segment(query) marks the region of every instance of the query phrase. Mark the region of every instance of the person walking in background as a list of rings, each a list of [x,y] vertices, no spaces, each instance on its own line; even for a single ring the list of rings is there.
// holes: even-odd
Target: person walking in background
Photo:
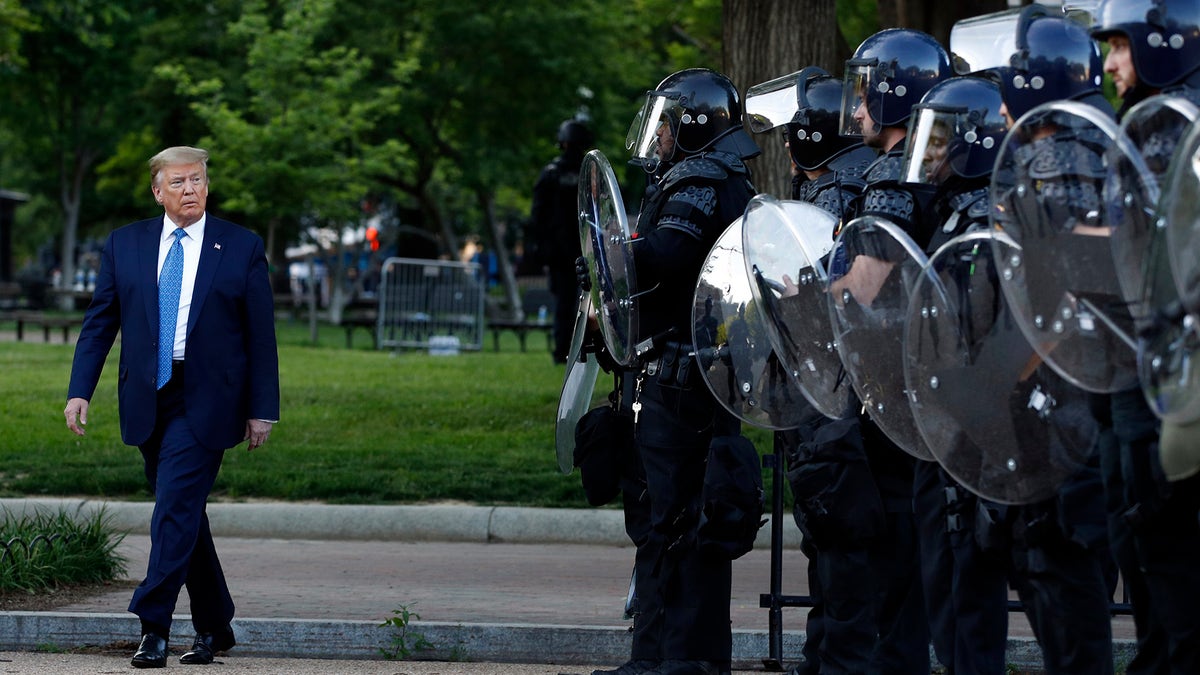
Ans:
[[[207,665],[216,653],[234,647],[234,606],[215,550],[206,513],[206,503],[225,451],[248,439],[248,451],[263,446],[279,416],[279,381],[272,294],[262,238],[246,229],[206,213],[208,152],[180,145],[163,150],[150,159],[151,191],[165,213],[112,231],[105,244],[95,291],[77,341],[64,413],[68,429],[82,437],[88,418],[89,404],[118,331],[121,335],[118,390],[122,440],[140,449],[155,504],[150,527],[151,545],[146,576],[134,593],[128,609],[141,619],[141,641],[131,665],[141,668],[165,666],[173,612],[181,587],[187,586],[196,638],[180,662]]]
[[[554,341],[553,356],[555,363],[566,363],[571,342],[580,291],[576,278],[575,261],[581,254],[577,199],[579,170],[585,153],[593,144],[593,134],[583,122],[570,119],[561,123],[556,137],[561,154],[543,168],[534,186],[531,210],[532,229],[537,241],[537,259],[547,267],[549,288],[555,299],[553,331]]]

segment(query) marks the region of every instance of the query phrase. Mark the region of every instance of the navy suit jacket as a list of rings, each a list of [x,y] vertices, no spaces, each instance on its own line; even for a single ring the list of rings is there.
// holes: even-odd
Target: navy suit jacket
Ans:
[[[196,439],[209,450],[227,450],[244,440],[247,419],[279,420],[278,358],[274,328],[274,307],[263,240],[251,231],[208,214],[188,320],[184,370],[184,396],[187,420]],[[110,234],[105,245],[95,289],[77,341],[67,398],[92,398],[107,356],[119,331],[121,336],[118,389],[122,440],[129,445],[140,446],[148,440],[156,426],[156,387],[159,319],[157,275],[162,216],[123,226]]]

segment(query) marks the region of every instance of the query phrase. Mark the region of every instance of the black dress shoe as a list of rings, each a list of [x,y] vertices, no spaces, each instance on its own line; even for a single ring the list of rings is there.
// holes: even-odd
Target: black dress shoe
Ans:
[[[216,654],[220,652],[225,652],[234,647],[236,643],[232,629],[227,628],[215,633],[198,633],[190,649],[181,656],[180,660],[181,664],[198,665],[206,665],[212,663]]]
[[[139,647],[131,659],[131,666],[138,668],[161,668],[166,666],[168,642],[166,638],[161,637],[154,633],[145,633],[142,637]]]
[[[650,671],[655,675],[719,675],[720,670],[716,664],[704,661],[682,660],[666,660],[661,663],[656,670]]]

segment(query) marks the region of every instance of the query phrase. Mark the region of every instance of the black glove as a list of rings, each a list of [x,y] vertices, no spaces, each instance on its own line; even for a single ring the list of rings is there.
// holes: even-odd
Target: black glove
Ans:
[[[580,288],[585,292],[590,292],[591,288],[591,276],[589,272],[587,259],[583,256],[579,256],[575,261],[575,269],[577,282]]]

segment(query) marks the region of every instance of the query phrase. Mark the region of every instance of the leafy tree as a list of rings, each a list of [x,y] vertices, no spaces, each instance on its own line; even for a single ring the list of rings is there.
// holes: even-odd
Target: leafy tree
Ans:
[[[264,229],[268,248],[279,262],[283,243],[302,239],[306,230],[328,228],[337,233],[360,217],[360,201],[368,192],[366,149],[362,141],[388,102],[363,82],[370,63],[355,48],[341,45],[322,47],[317,41],[337,9],[336,0],[308,0],[288,4],[280,16],[274,18],[263,0],[244,3],[242,16],[227,27],[229,39],[248,45],[239,68],[201,80],[193,79],[184,64],[165,64],[155,72],[163,80],[177,82],[179,92],[193,100],[191,108],[210,130],[200,142],[211,151],[210,178],[226,209],[245,215],[248,224]],[[334,319],[344,302],[341,285],[334,285]],[[339,254],[341,238],[335,234],[330,240]]]
[[[42,1],[25,3],[30,29],[22,37],[17,55],[0,73],[0,84],[9,96],[0,116],[9,131],[12,153],[22,158],[28,183],[21,188],[31,193],[56,196],[61,222],[61,254],[64,279],[73,277],[77,239],[85,201],[93,192],[96,162],[111,153],[113,142],[134,103],[124,93],[133,90],[137,75],[131,70],[129,51],[120,48],[148,17],[147,3],[135,0],[117,5],[100,0]],[[104,224],[103,215],[89,219],[89,226]]]

